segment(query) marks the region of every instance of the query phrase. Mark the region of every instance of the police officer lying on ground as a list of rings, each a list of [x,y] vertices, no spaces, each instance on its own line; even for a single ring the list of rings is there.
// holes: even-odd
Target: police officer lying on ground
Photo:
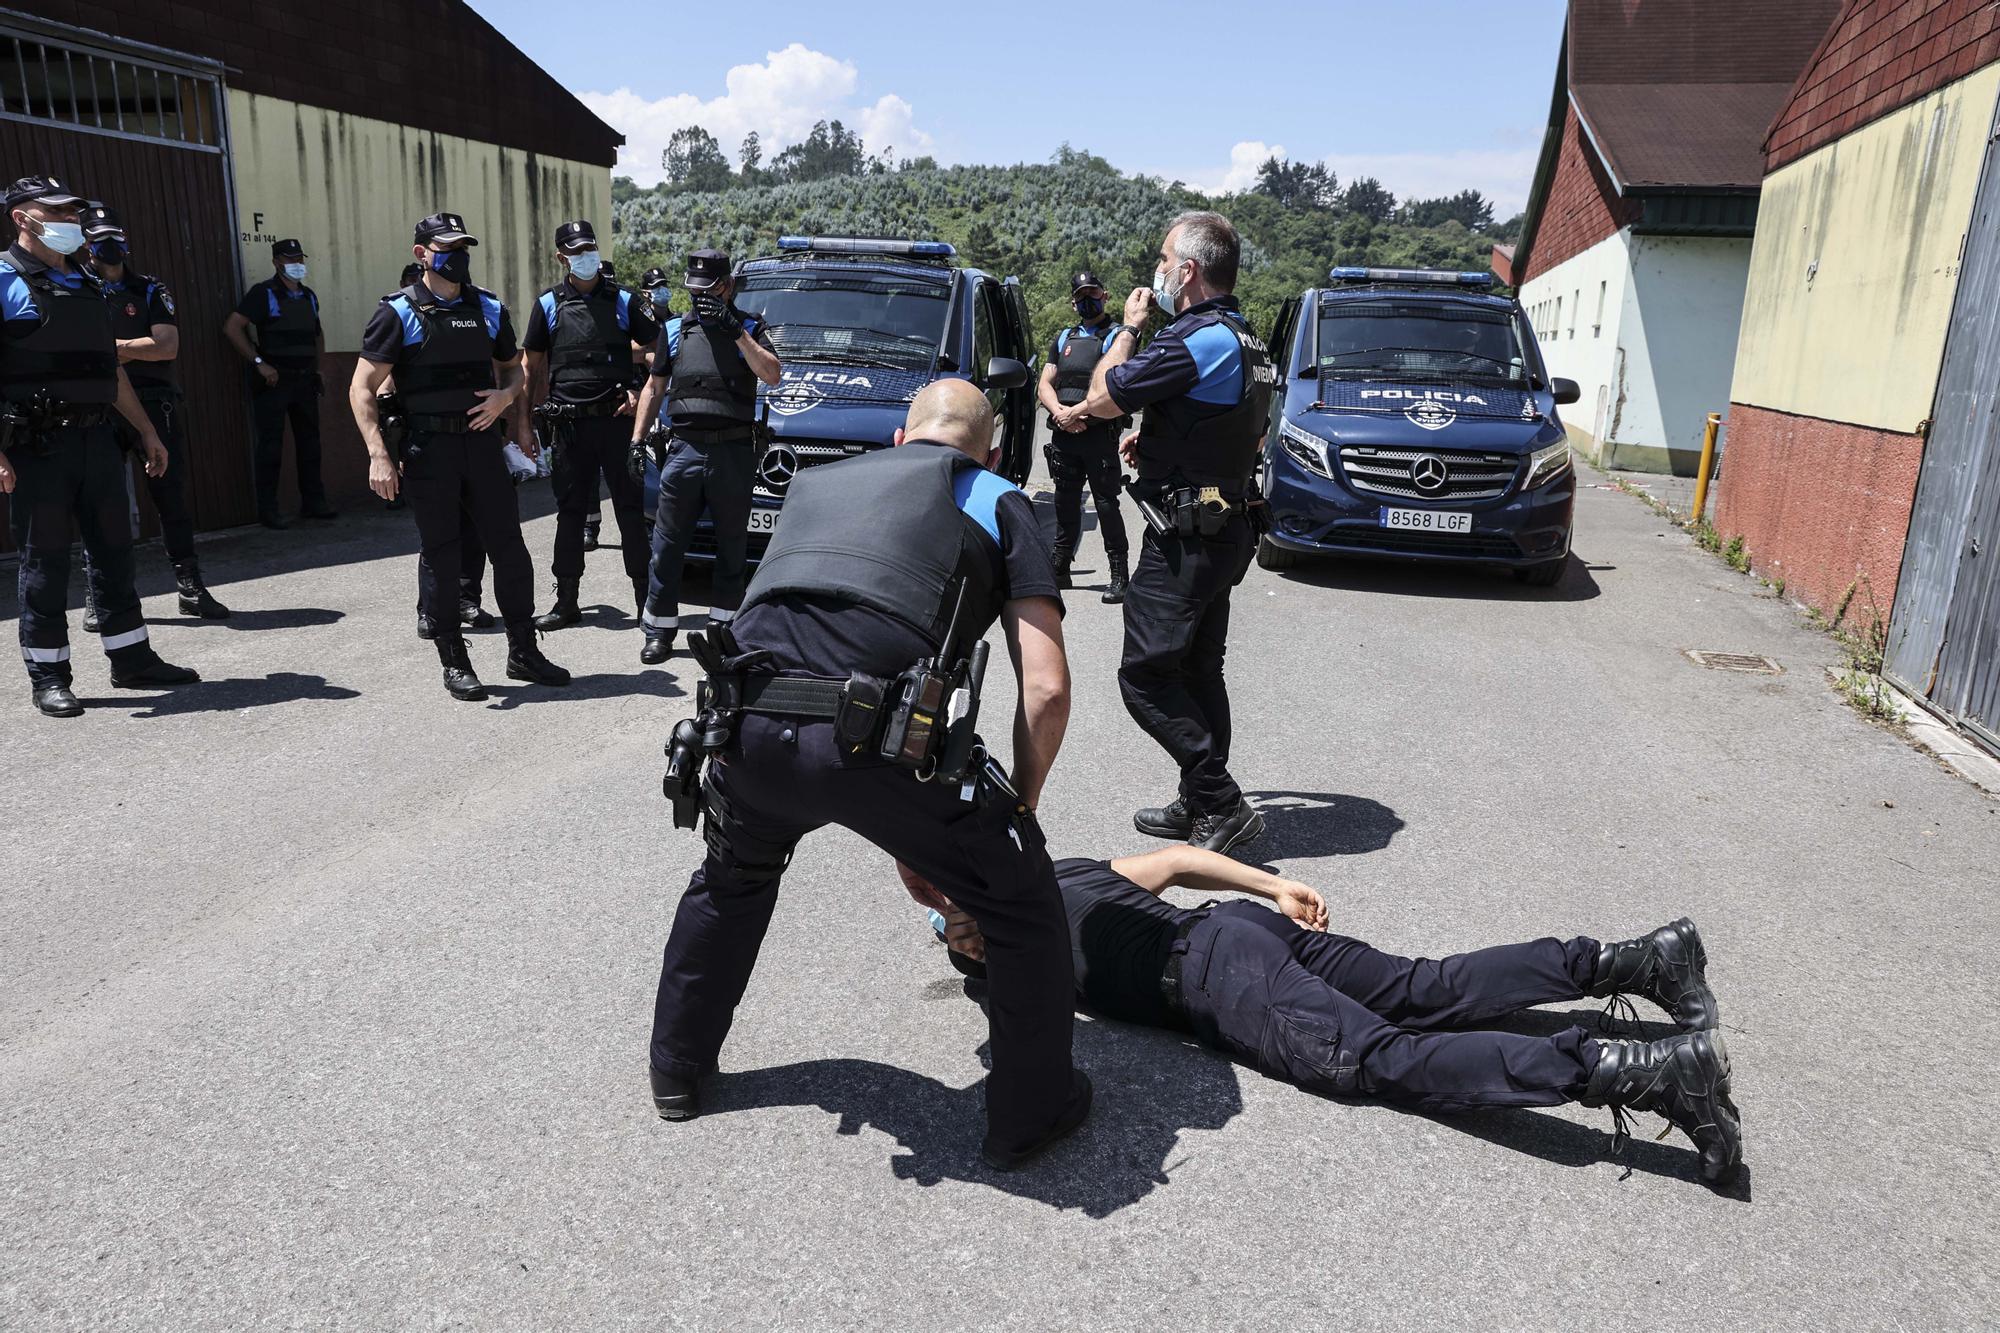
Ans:
[[[711,622],[725,622],[735,615],[744,595],[749,519],[758,458],[755,421],[757,382],[777,386],[782,369],[759,320],[734,309],[730,259],[716,250],[698,250],[690,254],[684,283],[693,294],[692,316],[670,318],[661,329],[650,373],[631,426],[631,459],[634,478],[643,477],[644,452],[663,388],[670,398],[671,440],[661,461],[649,591],[642,612],[642,662],[653,665],[666,660],[679,625],[680,588],[687,550],[705,508],[712,519],[717,552],[711,576]]]
[[[555,234],[556,253],[568,270],[562,282],[541,293],[529,315],[523,342],[524,368],[533,389],[546,383],[547,399],[534,410],[547,446],[553,449],[552,478],[558,509],[553,561],[554,605],[536,624],[548,632],[580,621],[579,589],[584,567],[583,530],[597,502],[599,474],[604,478],[619,531],[623,563],[633,591],[635,617],[642,614],[647,591],[648,561],[641,480],[630,475],[627,464],[636,386],[634,349],[652,343],[659,333],[648,304],[600,274],[601,262],[592,224],[581,220],[564,223]]]
[[[1653,1110],[1687,1133],[1698,1149],[1702,1178],[1719,1184],[1735,1174],[1740,1158],[1740,1126],[1700,935],[1685,917],[1632,941],[1607,944],[1585,937],[1499,946],[1437,960],[1400,958],[1327,930],[1325,902],[1313,888],[1196,848],[1175,847],[1111,861],[1066,859],[1054,865],[1070,924],[1075,991],[1079,1004],[1108,1017],[1185,1033],[1272,1076],[1327,1095],[1375,1098],[1427,1112],[1578,1102],[1612,1108],[1620,1149],[1628,1130],[1627,1112]],[[1594,1039],[1577,1026],[1544,1039],[1495,1031],[1453,1031],[1544,1003],[1589,997],[1641,997],[1665,1010],[1683,1032],[1655,1043]],[[979,977],[985,952],[977,925],[912,869],[898,866],[911,895],[932,908],[958,970]],[[1279,912],[1236,899],[1182,911],[1158,897],[1166,887],[1249,894],[1275,902]]]
[[[1138,831],[1225,852],[1262,834],[1264,823],[1229,771],[1232,720],[1224,673],[1231,591],[1246,573],[1256,545],[1249,509],[1274,378],[1265,346],[1250,330],[1232,294],[1240,256],[1239,236],[1226,218],[1211,212],[1191,212],[1174,219],[1162,243],[1153,289],[1136,289],[1125,303],[1125,324],[1136,329],[1157,306],[1172,321],[1136,356],[1137,332],[1119,332],[1098,361],[1087,399],[1053,415],[1058,428],[1145,411],[1139,433],[1125,442],[1125,455],[1140,475],[1133,492],[1148,526],[1124,610],[1125,637],[1118,680],[1129,712],[1180,766],[1179,793],[1167,806],[1139,810],[1133,818]]]
[[[1061,903],[1034,810],[1066,726],[1070,700],[1059,596],[1030,502],[1020,490],[979,465],[994,462],[991,408],[975,384],[951,378],[918,393],[894,447],[807,470],[793,484],[777,531],[735,623],[695,633],[689,645],[708,669],[701,722],[677,726],[669,776],[678,821],[691,822],[698,762],[683,762],[695,744],[716,754],[704,790],[708,852],[680,902],[664,955],[650,1055],[655,1108],[668,1120],[696,1114],[699,1077],[713,1069],[775,907],[780,877],[802,836],[831,822],[853,830],[943,887],[981,926],[990,974],[991,1069],[983,1159],[997,1170],[1013,1167],[1078,1126],[1089,1110],[1090,1082],[1071,1067],[1069,944]],[[998,619],[1019,680],[1012,778],[972,746],[983,633]]]
[[[459,618],[462,509],[468,510],[492,565],[496,596],[509,640],[506,671],[509,678],[548,685],[568,685],[571,676],[540,653],[533,618],[532,564],[523,541],[514,486],[502,457],[504,424],[521,387],[514,329],[500,299],[470,283],[470,247],[478,244],[454,213],[427,216],[415,226],[413,251],[424,267],[422,281],[382,299],[363,334],[361,354],[349,389],[349,401],[370,456],[369,486],[386,501],[408,483],[423,555],[433,575],[423,589],[448,692],[459,700],[482,701],[487,695],[471,665]],[[392,373],[403,414],[400,467],[383,433],[377,394]]]
[[[1117,436],[1121,423],[1063,414],[1060,426],[1055,414],[1086,400],[1098,360],[1124,326],[1114,325],[1107,311],[1103,286],[1092,272],[1074,274],[1072,302],[1080,323],[1056,335],[1040,378],[1038,398],[1049,413],[1053,438],[1047,448],[1047,459],[1056,494],[1057,534],[1052,556],[1061,588],[1070,588],[1070,562],[1080,545],[1083,489],[1088,482],[1109,566],[1109,584],[1101,600],[1114,605],[1125,600],[1129,576],[1127,534],[1118,503],[1122,479]]]
[[[0,261],[0,494],[8,495],[12,534],[18,552],[19,634],[35,707],[48,716],[73,717],[83,711],[73,692],[67,616],[70,546],[80,536],[88,556],[100,634],[115,688],[144,688],[193,682],[196,672],[164,662],[152,648],[133,580],[133,535],[128,512],[127,461],[109,423],[113,410],[128,424],[143,456],[148,477],[161,477],[169,467],[169,456],[119,363],[111,312],[94,278],[69,260],[85,244],[78,211],[86,201],[51,178],[32,176],[15,181],[6,191],[6,205],[17,236]]]
[[[319,367],[323,344],[317,295],[305,285],[307,253],[295,237],[273,243],[274,275],[250,288],[224,323],[224,338],[249,365],[256,439],[255,478],[260,523],[277,530],[290,526],[279,509],[278,489],[287,421],[291,425],[302,516],[328,520],[337,516],[326,499],[321,472],[319,405],[323,384]],[[254,326],[258,341],[253,345],[247,333]]]
[[[110,307],[120,363],[168,455],[168,466],[158,478],[148,476],[148,488],[159,518],[163,544],[175,574],[180,614],[205,619],[227,619],[230,613],[205,587],[195,550],[195,526],[186,491],[189,465],[184,431],[185,401],[174,373],[180,335],[172,293],[160,279],[130,269],[127,234],[114,211],[100,204],[87,208],[81,216],[91,268]],[[95,606],[87,606],[84,629],[97,632]]]

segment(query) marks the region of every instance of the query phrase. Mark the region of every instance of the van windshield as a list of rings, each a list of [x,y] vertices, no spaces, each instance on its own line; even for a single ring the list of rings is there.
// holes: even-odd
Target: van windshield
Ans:
[[[745,274],[735,299],[738,309],[761,316],[780,362],[892,368],[919,372],[930,370],[942,340],[949,298],[948,284],[920,277],[880,273],[779,272]]]
[[[1527,387],[1529,364],[1518,322],[1508,310],[1430,299],[1390,296],[1377,299],[1332,301],[1321,306],[1316,366],[1322,377],[1379,379],[1392,378],[1483,380]]]

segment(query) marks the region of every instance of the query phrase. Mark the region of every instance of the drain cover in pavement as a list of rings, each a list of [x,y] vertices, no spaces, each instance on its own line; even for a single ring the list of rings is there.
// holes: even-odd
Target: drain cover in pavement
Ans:
[[[1686,650],[1686,655],[1697,664],[1711,669],[1758,674],[1781,674],[1783,669],[1776,661],[1765,656],[1705,650]]]

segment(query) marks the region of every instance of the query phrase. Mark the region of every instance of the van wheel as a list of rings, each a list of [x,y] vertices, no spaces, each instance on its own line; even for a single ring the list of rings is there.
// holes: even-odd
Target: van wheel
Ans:
[[[1261,569],[1277,571],[1293,568],[1298,565],[1301,559],[1299,553],[1277,546],[1266,537],[1260,536],[1256,552],[1256,562]]]
[[[1530,586],[1553,586],[1560,582],[1567,567],[1567,557],[1527,567],[1514,568],[1513,574],[1517,581]]]

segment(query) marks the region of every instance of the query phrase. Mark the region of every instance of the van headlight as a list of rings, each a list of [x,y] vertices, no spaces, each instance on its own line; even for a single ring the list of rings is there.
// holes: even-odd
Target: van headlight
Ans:
[[[1299,465],[1320,476],[1331,479],[1332,473],[1325,440],[1296,426],[1289,419],[1281,423],[1280,436],[1284,451]]]
[[[1524,489],[1533,489],[1546,484],[1568,473],[1572,467],[1570,448],[1566,438],[1530,454]]]

